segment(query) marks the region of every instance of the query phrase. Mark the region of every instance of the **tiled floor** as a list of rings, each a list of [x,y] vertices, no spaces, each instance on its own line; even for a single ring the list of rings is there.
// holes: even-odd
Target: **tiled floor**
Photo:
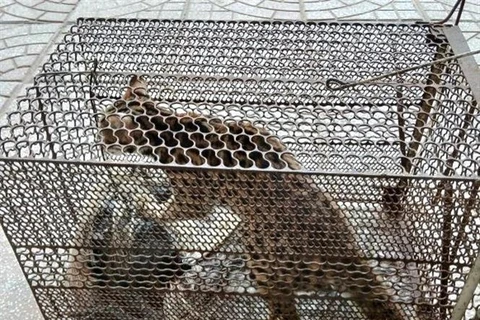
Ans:
[[[287,19],[310,20],[340,19],[347,20],[408,21],[437,21],[444,18],[456,0],[289,0],[112,0],[108,1],[88,0],[0,0],[0,121],[12,106],[16,97],[21,96],[23,89],[29,82],[53,47],[55,42],[60,40],[63,33],[76,18],[88,16],[99,17],[119,17],[181,19],[241,19],[245,20],[260,19]],[[2,232],[0,230],[0,319],[42,319],[13,254]],[[480,0],[468,0],[460,27],[463,31],[471,49],[480,49]],[[480,64],[480,54],[476,58]]]

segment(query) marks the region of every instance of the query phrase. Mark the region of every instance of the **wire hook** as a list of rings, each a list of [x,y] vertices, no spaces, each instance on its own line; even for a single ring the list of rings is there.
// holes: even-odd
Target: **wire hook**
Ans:
[[[449,13],[446,18],[434,24],[444,24],[448,22],[453,15],[454,13],[460,5],[460,8],[456,18],[455,25],[458,25],[460,21],[466,1],[467,0],[458,0],[452,8],[452,9]]]
[[[469,56],[475,55],[480,53],[480,49],[478,50],[472,51],[440,59],[435,60],[430,62],[407,68],[388,73],[378,76],[355,82],[344,82],[338,79],[334,78],[330,78],[326,80],[326,85],[327,89],[334,91],[344,89],[358,85],[365,84],[370,84],[375,81],[382,79],[386,77],[399,75],[411,71],[436,64],[445,62]],[[333,84],[337,85],[334,87],[331,85]]]

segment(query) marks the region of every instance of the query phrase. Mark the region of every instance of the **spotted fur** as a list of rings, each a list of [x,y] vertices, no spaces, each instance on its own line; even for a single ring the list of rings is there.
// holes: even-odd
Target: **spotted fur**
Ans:
[[[189,266],[183,263],[173,245],[174,240],[165,227],[150,219],[145,218],[142,214],[148,211],[162,211],[168,208],[170,195],[166,186],[166,177],[161,174],[153,175],[135,170],[122,169],[107,168],[108,172],[104,175],[93,175],[82,179],[92,182],[74,196],[76,201],[80,201],[79,210],[76,214],[76,224],[66,267],[63,285],[74,290],[69,291],[76,298],[75,308],[64,315],[71,319],[154,319],[163,318],[162,302],[166,294],[159,289],[168,288],[170,283],[182,276]],[[129,290],[129,297],[114,298],[112,288],[118,288],[120,293]],[[142,296],[142,290],[148,290],[156,297],[153,304]],[[120,192],[112,193],[112,188]],[[153,254],[151,248],[157,249]]]
[[[320,189],[309,175],[290,172],[301,169],[301,165],[280,140],[265,129],[255,126],[249,121],[224,120],[191,112],[180,112],[161,107],[150,98],[145,81],[134,75],[124,97],[105,110],[99,121],[100,136],[108,151],[115,153],[137,153],[154,158],[158,163],[194,167],[235,168],[239,170],[203,170],[165,169],[172,189],[173,200],[168,210],[147,215],[159,224],[169,220],[201,218],[209,214],[215,204],[228,207],[243,220],[242,228],[243,243],[248,250],[250,258],[249,267],[259,286],[259,291],[270,304],[270,319],[298,320],[299,316],[295,304],[294,293],[300,291],[331,290],[348,293],[358,304],[369,319],[377,319],[382,312],[382,319],[405,320],[403,312],[395,305],[387,301],[388,293],[366,264],[358,258],[359,250],[343,213],[328,194]],[[261,169],[274,168],[277,172],[246,171],[252,168]]]

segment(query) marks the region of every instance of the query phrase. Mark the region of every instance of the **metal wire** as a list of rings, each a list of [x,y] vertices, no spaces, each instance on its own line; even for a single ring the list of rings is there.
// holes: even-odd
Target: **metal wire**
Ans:
[[[439,22],[437,23],[440,24],[444,24],[448,22],[455,12],[460,5],[460,8],[455,21],[455,25],[458,25],[460,22],[463,12],[464,6],[466,2],[466,0],[457,0],[457,1],[454,5],[449,13],[446,18]]]
[[[376,77],[370,78],[360,81],[353,83],[346,83],[337,79],[331,78],[326,80],[326,85],[328,89],[333,90],[340,90],[363,84],[370,84],[382,79],[389,77],[396,76],[415,70],[419,69],[436,64],[442,63],[461,58],[475,55],[480,53],[480,49],[473,51],[455,55],[445,58],[434,60],[434,61],[411,67],[384,74]],[[332,85],[337,85],[335,87]]]
[[[477,255],[480,231],[478,194],[480,162],[480,119],[474,89],[467,80],[478,76],[473,69],[464,71],[444,33],[444,26],[399,24],[79,19],[57,48],[0,130],[0,221],[46,319],[364,319],[449,319]],[[323,79],[356,82],[355,90],[332,90]],[[469,317],[479,308],[478,295],[471,298],[466,291]],[[381,76],[393,69],[411,68],[391,80]],[[377,83],[358,83],[365,79],[377,77]]]

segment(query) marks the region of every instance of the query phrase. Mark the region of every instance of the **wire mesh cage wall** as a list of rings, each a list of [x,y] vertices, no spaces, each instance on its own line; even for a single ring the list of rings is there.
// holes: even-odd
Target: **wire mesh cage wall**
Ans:
[[[325,85],[328,78],[352,82],[460,53],[451,40],[462,38],[456,27],[410,24],[336,23],[80,19],[66,35],[0,130],[0,218],[5,232],[46,319],[448,319],[478,252],[479,230],[478,208],[480,125],[473,81],[479,81],[478,71],[466,68],[469,58],[436,64],[374,82],[340,90]],[[475,313],[478,303],[474,296],[468,308],[468,318]]]

